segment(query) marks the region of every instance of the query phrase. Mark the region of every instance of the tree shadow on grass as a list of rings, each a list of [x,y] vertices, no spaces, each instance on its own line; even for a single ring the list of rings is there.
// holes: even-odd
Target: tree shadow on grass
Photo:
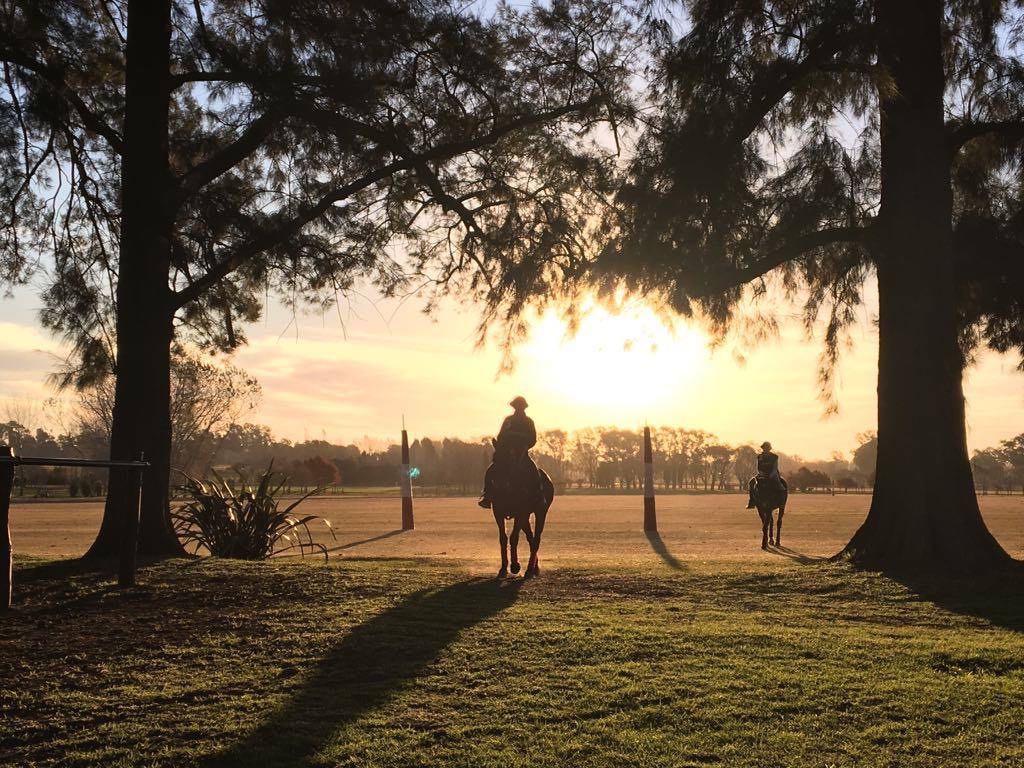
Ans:
[[[645,534],[654,552],[659,555],[666,564],[673,569],[683,571],[686,567],[682,562],[670,552],[660,535],[657,531],[646,531]]]
[[[115,561],[96,560],[90,559],[71,558],[65,559],[38,561],[34,560],[15,562],[14,575],[15,584],[66,580],[70,578],[85,577],[94,577],[98,579],[108,579],[117,574]]]
[[[13,576],[14,588],[14,607],[18,610],[34,613],[60,613],[99,604],[112,595],[120,595],[128,600],[149,591],[144,583],[128,589],[119,588],[117,582],[118,564],[116,560],[104,558],[97,559],[73,558],[54,560],[33,559],[16,563]],[[140,568],[153,562],[140,559]]]
[[[522,582],[475,578],[434,591],[424,590],[411,594],[398,605],[353,628],[312,670],[308,679],[281,708],[271,714],[244,740],[205,760],[207,768],[235,766],[292,766],[305,764],[343,728],[384,703],[422,673],[462,631],[502,612],[514,603]]]
[[[891,574],[891,578],[900,583],[922,600],[926,600],[950,612],[983,620],[996,626],[1016,632],[1024,632],[1024,569],[1018,567],[1009,571],[997,581],[990,579],[974,582],[946,578]]]

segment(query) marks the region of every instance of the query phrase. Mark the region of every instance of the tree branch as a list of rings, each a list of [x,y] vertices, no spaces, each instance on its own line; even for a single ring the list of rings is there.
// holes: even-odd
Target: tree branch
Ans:
[[[732,270],[707,274],[699,285],[685,291],[689,298],[706,298],[743,285],[764,275],[790,261],[798,258],[808,252],[824,246],[842,242],[863,243],[868,230],[863,227],[832,227],[819,230],[794,238],[771,251],[750,265]]]
[[[112,149],[119,154],[123,153],[123,139],[117,131],[94,112],[77,93],[70,88],[60,73],[53,68],[26,55],[22,51],[4,46],[0,48],[0,60],[13,64],[36,74],[49,84],[56,94],[67,102],[79,115],[85,127],[94,133],[105,138]]]
[[[206,273],[175,293],[171,304],[177,309],[198,298],[248,259],[285,241],[300,231],[305,226],[321,216],[333,205],[401,170],[408,170],[408,162],[396,162],[383,167],[324,195],[315,203],[296,215],[267,227],[248,242],[234,249],[232,253],[210,268]]]
[[[317,111],[312,114],[317,121],[331,123],[369,139],[406,161],[429,190],[435,202],[439,203],[445,211],[455,212],[467,230],[478,238],[484,236],[472,212],[458,199],[446,192],[437,173],[431,168],[424,156],[417,153],[394,133],[386,131],[370,124],[332,113]]]
[[[196,299],[250,258],[283,242],[322,215],[333,205],[370,186],[400,171],[413,170],[429,161],[453,157],[489,145],[518,129],[552,120],[594,105],[598,100],[594,98],[583,102],[564,105],[554,109],[519,117],[474,138],[440,144],[428,150],[418,153],[413,152],[399,160],[386,165],[324,195],[314,204],[294,217],[267,228],[212,267],[203,275],[174,294],[173,307],[179,308]],[[320,110],[308,109],[302,112],[302,116],[322,125],[329,124],[348,133],[357,132],[372,139],[382,138],[380,129],[338,114]],[[443,205],[456,201],[472,222],[473,216],[457,200],[441,190],[441,198],[434,189],[435,200]]]
[[[417,153],[411,149],[410,158],[416,161],[427,161],[459,155],[492,144],[516,130],[556,120],[569,114],[590,108],[601,102],[597,96],[581,102],[573,102],[552,109],[520,116],[493,128],[489,131],[478,136],[457,141],[440,144],[430,149]],[[345,135],[357,135],[375,142],[398,155],[402,154],[398,149],[408,149],[407,145],[397,136],[377,126],[336,113],[308,106],[296,108],[294,114],[307,120],[312,124],[333,129]]]
[[[257,71],[252,71],[240,68],[221,70],[191,70],[173,73],[170,78],[172,90],[191,83],[226,83],[243,85],[266,85],[267,76]],[[274,85],[281,88],[303,86],[329,86],[329,81],[323,77],[309,75],[291,76],[275,78]]]
[[[246,128],[237,138],[203,161],[199,163],[181,176],[178,185],[178,195],[180,201],[198,191],[204,186],[230,170],[256,151],[263,141],[282,120],[283,112],[280,108],[272,108],[252,122]]]
[[[1011,144],[1024,140],[1024,118],[1002,120],[984,121],[967,121],[955,120],[947,123],[948,142],[951,155],[955,155],[963,146],[974,139],[989,135],[993,135]]]
[[[772,62],[759,74],[749,90],[750,99],[744,108],[737,109],[732,129],[727,134],[729,142],[736,143],[746,140],[757,128],[768,114],[781,102],[797,83],[807,76],[820,71],[838,72],[843,71],[859,71],[864,68],[861,64],[840,62],[834,58],[849,42],[849,36],[839,35],[835,29],[827,27],[812,38],[807,40],[807,54],[801,59],[779,58]]]

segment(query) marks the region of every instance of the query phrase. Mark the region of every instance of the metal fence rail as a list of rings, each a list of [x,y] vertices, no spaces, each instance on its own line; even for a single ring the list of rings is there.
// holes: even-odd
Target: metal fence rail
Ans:
[[[118,577],[119,586],[125,587],[134,586],[135,580],[137,545],[143,470],[149,466],[142,455],[138,461],[110,461],[83,459],[28,457],[15,456],[10,446],[0,446],[0,611],[11,608],[13,593],[13,551],[10,530],[10,499],[13,488],[15,468],[19,466],[43,466],[116,469],[133,472],[135,482],[132,487],[132,497],[123,518],[120,535]]]

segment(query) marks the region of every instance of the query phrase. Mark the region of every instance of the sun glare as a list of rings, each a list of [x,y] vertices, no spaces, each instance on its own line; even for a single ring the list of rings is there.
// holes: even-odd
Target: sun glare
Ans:
[[[568,334],[566,322],[555,312],[546,313],[534,323],[523,356],[533,380],[545,382],[544,389],[566,409],[587,410],[591,423],[623,423],[657,417],[657,413],[685,399],[708,361],[707,339],[702,332],[680,321],[668,324],[645,304],[630,304],[620,310],[612,310],[596,304],[588,307],[575,334]]]

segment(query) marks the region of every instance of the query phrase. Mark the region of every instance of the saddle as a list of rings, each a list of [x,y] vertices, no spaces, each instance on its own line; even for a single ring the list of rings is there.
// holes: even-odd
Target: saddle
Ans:
[[[754,493],[756,497],[760,499],[781,496],[788,494],[788,486],[785,481],[781,476],[774,478],[758,474],[755,478]]]

